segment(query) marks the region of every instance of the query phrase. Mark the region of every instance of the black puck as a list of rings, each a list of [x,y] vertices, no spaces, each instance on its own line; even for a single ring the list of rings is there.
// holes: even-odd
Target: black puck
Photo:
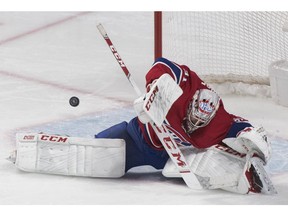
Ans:
[[[69,103],[71,106],[75,107],[79,105],[80,101],[78,97],[74,96],[70,98]]]

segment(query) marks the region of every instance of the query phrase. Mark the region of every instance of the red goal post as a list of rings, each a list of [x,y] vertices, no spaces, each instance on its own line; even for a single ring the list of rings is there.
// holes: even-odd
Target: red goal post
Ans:
[[[154,14],[154,52],[154,58],[156,59],[162,56],[162,12],[160,11],[155,11]]]

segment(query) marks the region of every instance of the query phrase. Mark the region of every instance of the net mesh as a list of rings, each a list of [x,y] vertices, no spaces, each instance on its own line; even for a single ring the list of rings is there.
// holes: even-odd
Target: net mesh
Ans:
[[[191,12],[176,12],[163,12],[163,56],[178,63],[187,65],[196,72],[207,82],[238,82],[264,84],[269,84],[268,66],[274,61],[287,58],[288,50],[288,33],[283,32],[282,28],[288,20],[288,12],[274,11],[269,12],[261,11],[235,11],[203,12],[199,11]]]

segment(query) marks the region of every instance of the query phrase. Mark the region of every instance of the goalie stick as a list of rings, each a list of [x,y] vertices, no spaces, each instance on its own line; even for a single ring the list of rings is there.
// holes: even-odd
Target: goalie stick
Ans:
[[[138,96],[141,96],[141,92],[137,85],[136,84],[130,73],[128,69],[124,63],[116,49],[112,43],[112,42],[108,36],[108,35],[103,26],[101,25],[103,24],[98,24],[97,27],[99,31],[105,40],[110,49],[114,56],[117,61],[125,74],[130,83],[134,89]]]
[[[153,129],[157,135],[163,146],[174,163],[178,169],[181,176],[189,188],[194,189],[201,189],[203,188],[196,176],[192,171],[190,167],[178,146],[174,140],[171,136],[166,126],[162,122],[162,126],[157,125],[153,122],[151,123]],[[103,24],[98,24],[97,27],[110,49],[122,69],[128,80],[134,89],[138,96],[142,95],[140,90],[136,84],[130,73],[119,54],[115,48],[107,33],[102,25]]]

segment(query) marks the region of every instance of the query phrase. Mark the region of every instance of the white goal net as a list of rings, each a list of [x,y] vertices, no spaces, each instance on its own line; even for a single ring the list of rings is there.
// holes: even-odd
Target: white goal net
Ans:
[[[163,12],[162,16],[163,34],[163,56],[178,63],[187,65],[201,76],[206,82],[224,82],[228,81],[235,82],[265,84],[269,85],[269,79],[268,66],[274,61],[286,59],[288,55],[288,33],[283,32],[284,23],[288,21],[288,12],[240,11],[234,12],[230,11],[208,12],[194,11],[196,12]]]

